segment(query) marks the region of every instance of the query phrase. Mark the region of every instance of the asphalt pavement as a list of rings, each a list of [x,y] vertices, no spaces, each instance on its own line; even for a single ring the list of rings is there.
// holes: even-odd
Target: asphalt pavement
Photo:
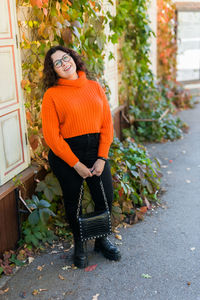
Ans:
[[[83,270],[69,268],[72,264],[72,257],[73,249],[65,253],[61,244],[36,257],[32,263],[22,268],[7,281],[3,289],[10,288],[5,294],[0,296],[0,300],[17,300],[21,299],[36,300],[128,300],[200,300],[200,175],[200,104],[193,109],[184,111],[179,114],[182,120],[186,121],[190,127],[189,133],[179,140],[160,144],[149,144],[147,147],[151,155],[159,158],[162,164],[162,186],[166,191],[161,198],[161,206],[148,214],[143,221],[136,224],[129,228],[119,228],[122,237],[122,241],[112,237],[113,241],[118,243],[122,254],[121,262],[112,262],[107,260],[100,254],[94,254],[91,242],[88,248],[90,265],[94,265],[94,270],[87,272]],[[0,284],[5,281],[2,277]]]

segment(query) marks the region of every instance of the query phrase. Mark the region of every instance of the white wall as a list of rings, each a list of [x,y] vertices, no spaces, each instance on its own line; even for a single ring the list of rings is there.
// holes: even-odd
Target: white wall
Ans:
[[[151,42],[150,51],[150,58],[152,65],[151,64],[151,69],[154,75],[156,76],[157,72],[157,41],[156,37],[151,37],[150,44]],[[157,31],[157,1],[155,0],[151,0],[150,5],[148,11],[149,16],[150,18],[151,24],[150,26],[152,30],[153,30],[156,35]]]

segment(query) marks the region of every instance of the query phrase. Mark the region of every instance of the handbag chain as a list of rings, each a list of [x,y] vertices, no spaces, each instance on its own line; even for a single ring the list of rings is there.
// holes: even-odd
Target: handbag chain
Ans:
[[[77,211],[77,220],[79,217],[80,211],[82,199],[84,190],[84,180],[83,183],[82,183],[79,195],[79,199]],[[106,210],[110,213],[108,204],[104,189],[103,184],[101,177],[100,178],[100,185],[104,200],[106,208]]]

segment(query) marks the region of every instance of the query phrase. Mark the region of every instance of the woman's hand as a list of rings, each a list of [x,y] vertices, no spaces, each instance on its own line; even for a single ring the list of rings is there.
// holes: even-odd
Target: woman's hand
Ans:
[[[97,159],[93,166],[90,170],[91,171],[93,175],[100,176],[102,173],[104,169],[105,163],[105,161],[101,159]]]
[[[93,175],[90,170],[90,169],[87,168],[84,164],[79,161],[80,162],[77,162],[74,166],[74,168],[81,177],[85,179],[85,178],[90,177],[94,176]]]

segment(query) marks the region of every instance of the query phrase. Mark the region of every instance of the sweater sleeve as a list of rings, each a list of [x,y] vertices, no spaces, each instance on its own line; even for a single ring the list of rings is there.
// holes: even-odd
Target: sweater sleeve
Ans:
[[[112,117],[108,101],[104,91],[102,87],[99,84],[100,93],[103,103],[103,118],[101,127],[100,132],[100,140],[98,152],[98,156],[108,158],[109,149],[111,144],[113,140],[113,126]]]
[[[50,93],[46,92],[43,98],[42,107],[42,121],[43,135],[45,140],[47,144],[54,153],[72,167],[76,164],[79,160],[73,152],[68,144],[64,139],[60,133],[59,122],[58,116],[56,110],[55,105],[52,98],[49,94]]]

